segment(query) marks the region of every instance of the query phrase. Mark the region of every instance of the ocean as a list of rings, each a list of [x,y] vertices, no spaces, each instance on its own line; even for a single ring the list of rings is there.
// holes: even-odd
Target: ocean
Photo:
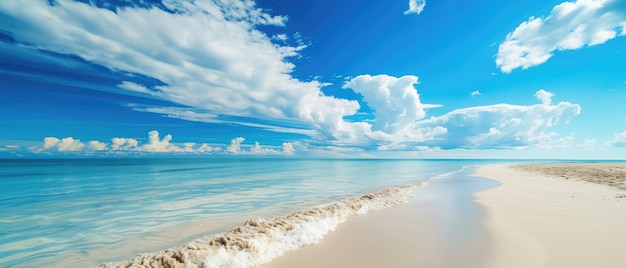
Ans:
[[[432,179],[454,174],[466,168],[495,161],[477,160],[425,160],[236,158],[176,159],[157,158],[149,159],[10,159],[0,160],[0,267],[94,267],[104,263],[130,260],[138,254],[174,248],[173,252],[181,252],[181,245],[195,250],[206,264],[221,262],[226,264],[251,265],[265,262],[289,250],[318,241],[323,235],[350,215],[363,213],[405,201],[412,187],[423,186]],[[239,252],[211,252],[215,245],[230,245],[225,249]]]

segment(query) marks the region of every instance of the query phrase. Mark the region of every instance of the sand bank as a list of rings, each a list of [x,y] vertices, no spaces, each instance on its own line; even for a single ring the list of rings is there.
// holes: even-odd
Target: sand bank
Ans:
[[[626,199],[623,198],[625,191],[599,184],[616,185],[611,181],[624,181],[624,172],[626,164],[554,164],[528,165],[509,167],[501,165],[486,166],[479,169],[476,174],[502,182],[502,186],[476,193],[476,201],[488,209],[485,224],[492,238],[492,250],[488,256],[486,267],[626,267],[626,255],[623,251],[623,246],[626,242]]]
[[[625,191],[584,180],[616,185],[616,181],[624,181],[622,173],[626,164],[572,165],[557,164],[517,167],[513,168],[506,165],[490,165],[479,168],[476,175],[497,181],[502,185],[485,190],[469,187],[464,189],[478,192],[458,191],[446,184],[459,178],[447,178],[415,191],[416,197],[408,204],[390,208],[365,215],[354,216],[325,237],[320,243],[290,252],[262,267],[561,267],[626,267],[626,256],[623,252],[623,246],[626,242],[626,198]],[[556,171],[571,179],[566,179],[544,174],[545,170]],[[466,177],[465,185],[481,178]],[[437,190],[436,185],[443,186]]]

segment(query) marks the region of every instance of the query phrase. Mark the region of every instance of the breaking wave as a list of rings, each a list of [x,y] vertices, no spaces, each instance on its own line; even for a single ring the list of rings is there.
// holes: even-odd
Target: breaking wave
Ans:
[[[425,185],[425,182],[420,184],[390,188],[373,193],[351,198],[302,211],[292,213],[269,220],[260,218],[246,221],[243,225],[236,227],[225,233],[202,237],[182,246],[168,249],[159,252],[139,254],[130,261],[115,262],[102,264],[100,268],[117,267],[201,267],[207,268],[218,267],[255,267],[268,262],[288,252],[303,246],[317,243],[324,235],[333,230],[350,216],[384,208],[408,202],[412,190]]]

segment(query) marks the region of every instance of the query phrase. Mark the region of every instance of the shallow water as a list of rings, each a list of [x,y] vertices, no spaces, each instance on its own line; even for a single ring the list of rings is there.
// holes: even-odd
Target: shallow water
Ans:
[[[436,241],[437,248],[431,250],[436,251],[441,256],[441,260],[436,267],[484,267],[483,262],[491,247],[489,235],[483,224],[485,213],[484,207],[473,201],[473,193],[489,189],[498,186],[498,182],[475,176],[471,176],[475,169],[471,168],[452,176],[431,182],[428,187],[424,187],[416,190],[414,198],[411,202],[411,208],[416,215],[421,218],[424,224],[430,227],[425,240]]]
[[[328,160],[252,159],[46,159],[42,160],[0,160],[0,262],[7,266],[26,267],[41,265],[72,267],[96,266],[102,262],[129,259],[141,252],[151,252],[180,245],[200,236],[224,232],[250,219],[261,217],[269,219],[285,214],[399,185],[410,185],[426,181],[430,177],[459,170],[464,166],[481,163],[485,161],[434,160],[430,161],[408,160]]]

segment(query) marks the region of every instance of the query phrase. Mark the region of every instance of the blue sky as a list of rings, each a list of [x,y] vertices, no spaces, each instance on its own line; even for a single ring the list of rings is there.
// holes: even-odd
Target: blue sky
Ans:
[[[0,8],[0,157],[100,156],[216,156],[249,155],[303,157],[417,157],[626,159],[626,0],[529,1],[482,1],[430,0],[364,1],[234,0],[121,0],[111,1],[89,0],[2,0]]]

